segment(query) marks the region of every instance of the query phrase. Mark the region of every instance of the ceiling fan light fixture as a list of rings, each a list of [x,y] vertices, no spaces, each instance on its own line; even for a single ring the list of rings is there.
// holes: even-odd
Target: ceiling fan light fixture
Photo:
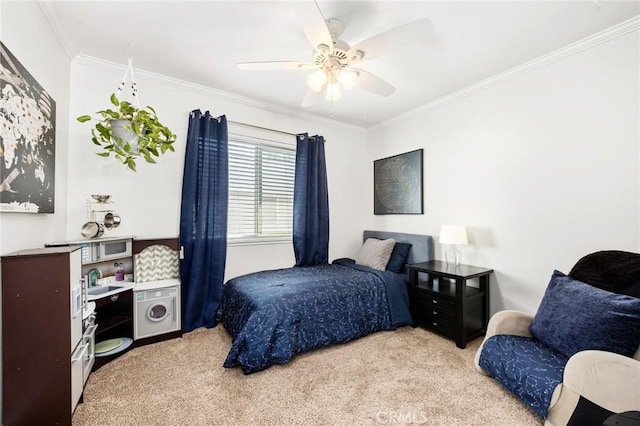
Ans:
[[[337,79],[340,84],[341,84],[344,89],[348,90],[354,87],[359,76],[357,71],[352,70],[344,69],[339,72]]]
[[[320,92],[327,80],[327,73],[323,70],[319,70],[307,76],[307,83],[310,90],[314,92]]]
[[[329,54],[331,49],[329,48],[331,47],[323,43],[319,45],[318,44],[317,49],[318,51],[323,54]]]
[[[360,50],[355,50],[351,55],[350,61],[357,61],[362,60],[362,59],[364,56],[364,52]]]
[[[327,85],[325,96],[325,99],[331,101],[335,101],[341,99],[342,95],[341,94],[340,85],[336,82]]]

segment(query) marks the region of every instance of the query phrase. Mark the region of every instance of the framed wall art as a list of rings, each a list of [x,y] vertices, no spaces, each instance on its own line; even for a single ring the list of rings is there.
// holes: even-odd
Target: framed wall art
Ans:
[[[1,41],[0,44],[0,212],[54,213],[55,165],[55,102],[47,92],[31,75]]]
[[[378,215],[389,214],[423,214],[423,149],[417,150],[374,161],[374,214]]]

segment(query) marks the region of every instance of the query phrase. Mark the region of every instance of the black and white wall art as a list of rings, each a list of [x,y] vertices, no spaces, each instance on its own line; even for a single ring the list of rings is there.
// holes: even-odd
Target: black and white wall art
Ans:
[[[423,149],[417,150],[374,161],[374,214],[378,215],[387,214],[423,214]]]
[[[4,44],[0,43],[0,212],[54,213],[55,141],[55,102],[43,87],[38,83]]]

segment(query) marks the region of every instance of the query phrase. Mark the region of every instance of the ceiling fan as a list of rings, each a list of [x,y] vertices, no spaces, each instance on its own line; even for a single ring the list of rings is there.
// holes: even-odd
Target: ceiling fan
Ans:
[[[307,76],[308,91],[302,102],[303,107],[313,105],[324,91],[326,100],[333,101],[341,98],[341,88],[348,89],[355,87],[383,96],[390,96],[396,88],[384,80],[364,70],[352,66],[373,59],[379,57],[401,48],[410,43],[425,39],[432,34],[432,22],[427,18],[394,28],[365,40],[352,47],[340,38],[345,26],[343,22],[335,18],[325,19],[316,1],[311,2],[291,2],[302,23],[307,38],[316,51],[310,62],[286,61],[244,62],[236,64],[240,70],[295,70],[304,71],[317,70]]]

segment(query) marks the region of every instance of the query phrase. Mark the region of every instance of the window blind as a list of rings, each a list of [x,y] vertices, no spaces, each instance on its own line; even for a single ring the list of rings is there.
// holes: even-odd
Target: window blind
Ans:
[[[283,145],[256,138],[238,136],[229,134],[229,195],[228,218],[228,237],[231,242],[290,239],[292,235],[293,195],[295,168],[295,147]]]

